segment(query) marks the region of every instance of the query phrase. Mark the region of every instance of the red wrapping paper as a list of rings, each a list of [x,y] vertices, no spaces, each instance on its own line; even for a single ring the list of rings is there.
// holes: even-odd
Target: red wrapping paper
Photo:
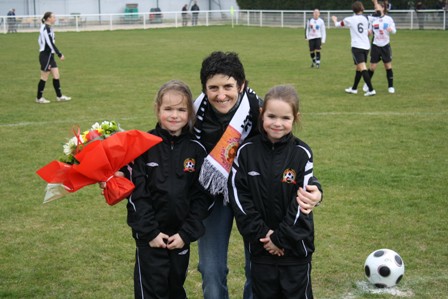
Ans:
[[[160,137],[151,134],[136,130],[129,130],[131,131],[118,132],[103,140],[97,140],[90,143],[83,147],[82,151],[75,156],[79,163],[72,165],[57,161],[53,161],[38,170],[36,173],[48,183],[62,184],[68,192],[74,192],[86,186],[100,182],[106,182],[106,187],[104,190],[104,196],[108,205],[114,205],[131,194],[135,187],[133,183],[127,179],[122,177],[115,177],[114,173],[124,166],[132,161],[153,146],[162,141]]]

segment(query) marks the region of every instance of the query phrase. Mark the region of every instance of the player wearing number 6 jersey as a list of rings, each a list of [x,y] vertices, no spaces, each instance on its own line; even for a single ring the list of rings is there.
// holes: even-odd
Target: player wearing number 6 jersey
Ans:
[[[352,9],[355,15],[346,18],[338,22],[337,16],[332,16],[335,27],[347,27],[350,29],[352,54],[356,67],[356,71],[353,86],[345,89],[346,92],[352,94],[357,94],[357,88],[361,78],[363,78],[368,87],[368,91],[363,95],[368,96],[372,96],[376,94],[375,90],[373,88],[369,74],[367,70],[366,64],[368,53],[370,49],[370,42],[368,37],[369,35],[370,23],[367,17],[363,15],[364,7],[360,1],[355,1],[352,5]]]
[[[392,57],[392,50],[390,44],[390,34],[396,34],[396,29],[394,21],[391,17],[387,15],[387,2],[374,0],[375,9],[378,13],[379,17],[373,19],[371,27],[371,32],[374,36],[372,45],[369,74],[372,79],[378,63],[382,60],[386,71],[386,75],[388,83],[388,93],[396,93],[393,84]],[[367,85],[365,84],[362,90],[367,91],[368,89]]]

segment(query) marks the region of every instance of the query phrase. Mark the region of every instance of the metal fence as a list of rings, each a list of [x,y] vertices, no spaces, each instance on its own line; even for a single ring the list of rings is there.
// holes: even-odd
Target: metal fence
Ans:
[[[130,13],[112,14],[81,14],[57,15],[57,21],[55,25],[58,31],[94,31],[140,29],[147,29],[165,27],[173,27],[192,26],[192,16],[190,12],[183,16],[181,11],[173,12]],[[199,11],[197,26],[217,26],[221,25],[244,26],[304,28],[307,19],[312,17],[312,11],[279,11],[257,10],[241,10],[233,12],[228,10],[220,11]],[[422,12],[417,12],[413,10],[393,10],[389,14],[394,20],[398,29],[425,29],[448,30],[448,13],[444,10],[426,10]],[[14,19],[3,15],[0,19],[0,32],[5,33],[14,29],[18,32],[34,32],[39,30],[42,16],[16,16]],[[321,17],[325,20],[328,29],[334,27],[330,17],[335,14],[339,19],[351,15],[353,11],[321,11]],[[366,14],[372,13],[366,10]]]

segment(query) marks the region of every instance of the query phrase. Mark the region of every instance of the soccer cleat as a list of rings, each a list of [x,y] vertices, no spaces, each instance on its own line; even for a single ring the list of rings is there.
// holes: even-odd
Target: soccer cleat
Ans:
[[[345,92],[351,94],[357,94],[358,92],[358,91],[353,89],[350,87],[346,89],[345,88]]]
[[[41,104],[45,104],[50,103],[50,101],[45,99],[46,98],[41,97],[43,98],[37,99],[36,97],[35,101],[36,103]]]
[[[363,95],[366,96],[372,96],[376,95],[376,91],[374,90],[370,91],[368,91]]]
[[[70,99],[72,98],[64,95],[63,95],[61,97],[57,97],[57,101],[59,102],[72,100]]]
[[[313,61],[310,67],[313,68],[314,68],[315,64]]]
[[[364,92],[368,92],[369,89],[366,83],[363,85],[363,90]]]
[[[320,64],[318,63],[316,63],[316,68],[320,69],[318,68],[320,68]]]
[[[389,87],[388,90],[388,92],[392,94],[396,92],[395,91],[394,87]]]

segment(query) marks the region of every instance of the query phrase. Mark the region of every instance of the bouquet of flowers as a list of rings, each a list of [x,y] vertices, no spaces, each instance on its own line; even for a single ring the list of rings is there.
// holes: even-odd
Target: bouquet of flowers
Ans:
[[[37,171],[38,175],[48,183],[44,203],[57,199],[69,193],[74,192],[85,186],[101,182],[106,182],[104,193],[106,201],[109,205],[114,205],[131,194],[135,186],[128,179],[121,177],[115,177],[114,173],[153,146],[161,142],[161,138],[151,134],[136,130],[124,131],[116,121],[105,121],[100,124],[96,123],[87,131],[80,133],[79,128],[74,130],[74,136],[63,147],[64,155],[57,161],[52,161]]]
[[[70,139],[63,146],[63,154],[65,155],[58,159],[60,161],[69,164],[79,164],[75,157],[76,154],[81,151],[83,147],[90,142],[99,139],[105,139],[109,137],[115,133],[124,131],[117,122],[113,121],[103,121],[100,125],[98,122],[94,123],[90,129],[81,133],[79,127],[74,129],[74,136]]]

